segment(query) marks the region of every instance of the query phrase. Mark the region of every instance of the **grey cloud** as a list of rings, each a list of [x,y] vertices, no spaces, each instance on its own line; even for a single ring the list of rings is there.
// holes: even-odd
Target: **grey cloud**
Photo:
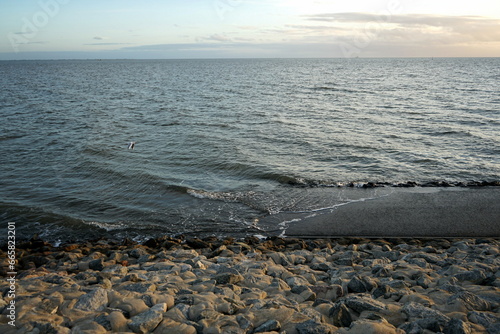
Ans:
[[[359,26],[348,29],[344,37],[354,39],[358,36],[363,35],[367,36],[372,40],[384,40],[406,44],[421,41],[431,42],[448,45],[456,43],[500,42],[500,20],[481,16],[454,16],[423,14],[401,14],[387,15],[371,13],[329,13],[303,16],[307,21],[318,22],[327,22],[333,27],[347,27],[343,24],[349,23],[360,24],[363,29]]]
[[[223,42],[230,42],[231,40],[232,39],[224,35],[218,34],[213,34],[207,37],[202,38],[202,40],[207,40]]]
[[[303,16],[306,20],[336,23],[364,23],[368,22],[393,23],[408,26],[427,26],[440,27],[479,26],[494,26],[498,27],[500,20],[496,19],[478,16],[453,16],[422,14],[397,14],[391,15],[368,13],[332,13],[328,14],[320,14]]]
[[[105,43],[94,43],[82,44],[85,45],[99,45],[103,46],[110,45],[130,45],[130,43],[109,43],[103,42]]]

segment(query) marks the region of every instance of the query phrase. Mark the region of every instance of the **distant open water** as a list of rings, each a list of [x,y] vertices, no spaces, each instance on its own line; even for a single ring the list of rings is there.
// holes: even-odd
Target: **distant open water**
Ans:
[[[368,193],[362,189],[337,186],[370,182],[403,183],[500,181],[500,58],[472,58],[468,59],[284,59],[224,60],[0,61],[0,146],[0,222],[16,221],[18,236],[27,238],[36,233],[50,241],[80,240],[102,236],[145,238],[159,234],[232,235],[264,234],[277,231],[290,222],[288,214],[310,215],[325,212],[343,204],[389,193],[390,186]],[[136,141],[133,151],[127,144]]]

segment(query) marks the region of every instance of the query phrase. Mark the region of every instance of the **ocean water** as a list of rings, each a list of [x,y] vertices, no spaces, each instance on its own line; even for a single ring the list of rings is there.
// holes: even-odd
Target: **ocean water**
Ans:
[[[500,58],[442,58],[438,59],[294,59],[11,61],[0,62],[0,222],[16,221],[18,237],[29,237],[35,233],[50,241],[67,241],[103,236],[145,238],[161,234],[214,235],[263,235],[283,232],[283,226],[307,216],[321,214],[347,203],[385,195],[391,191],[390,185],[369,191],[359,186],[370,182],[391,184],[441,182],[455,184],[476,181],[498,182],[500,177]],[[136,142],[133,149],[128,148],[130,142]]]

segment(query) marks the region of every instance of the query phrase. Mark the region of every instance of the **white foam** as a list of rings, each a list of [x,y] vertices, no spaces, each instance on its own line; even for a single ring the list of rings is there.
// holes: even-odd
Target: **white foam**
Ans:
[[[84,222],[88,225],[95,226],[99,228],[103,229],[107,231],[111,231],[125,228],[126,227],[124,224],[120,223],[111,223],[93,222]]]

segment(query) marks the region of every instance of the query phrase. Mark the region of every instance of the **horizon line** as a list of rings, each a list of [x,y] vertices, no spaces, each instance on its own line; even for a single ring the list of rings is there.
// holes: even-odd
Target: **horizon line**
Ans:
[[[361,59],[432,59],[436,58],[441,59],[463,59],[500,58],[500,56],[456,56],[452,57],[448,56],[405,56],[393,57],[389,56],[365,57],[358,56],[356,57],[192,57],[178,58],[174,57],[170,58],[97,58],[52,58],[42,59],[44,58],[36,59],[0,59],[0,61],[59,61],[82,60],[112,61],[115,60],[180,60],[240,60],[263,59],[261,60],[270,59],[276,59],[274,60],[283,59],[344,59],[348,60]]]

